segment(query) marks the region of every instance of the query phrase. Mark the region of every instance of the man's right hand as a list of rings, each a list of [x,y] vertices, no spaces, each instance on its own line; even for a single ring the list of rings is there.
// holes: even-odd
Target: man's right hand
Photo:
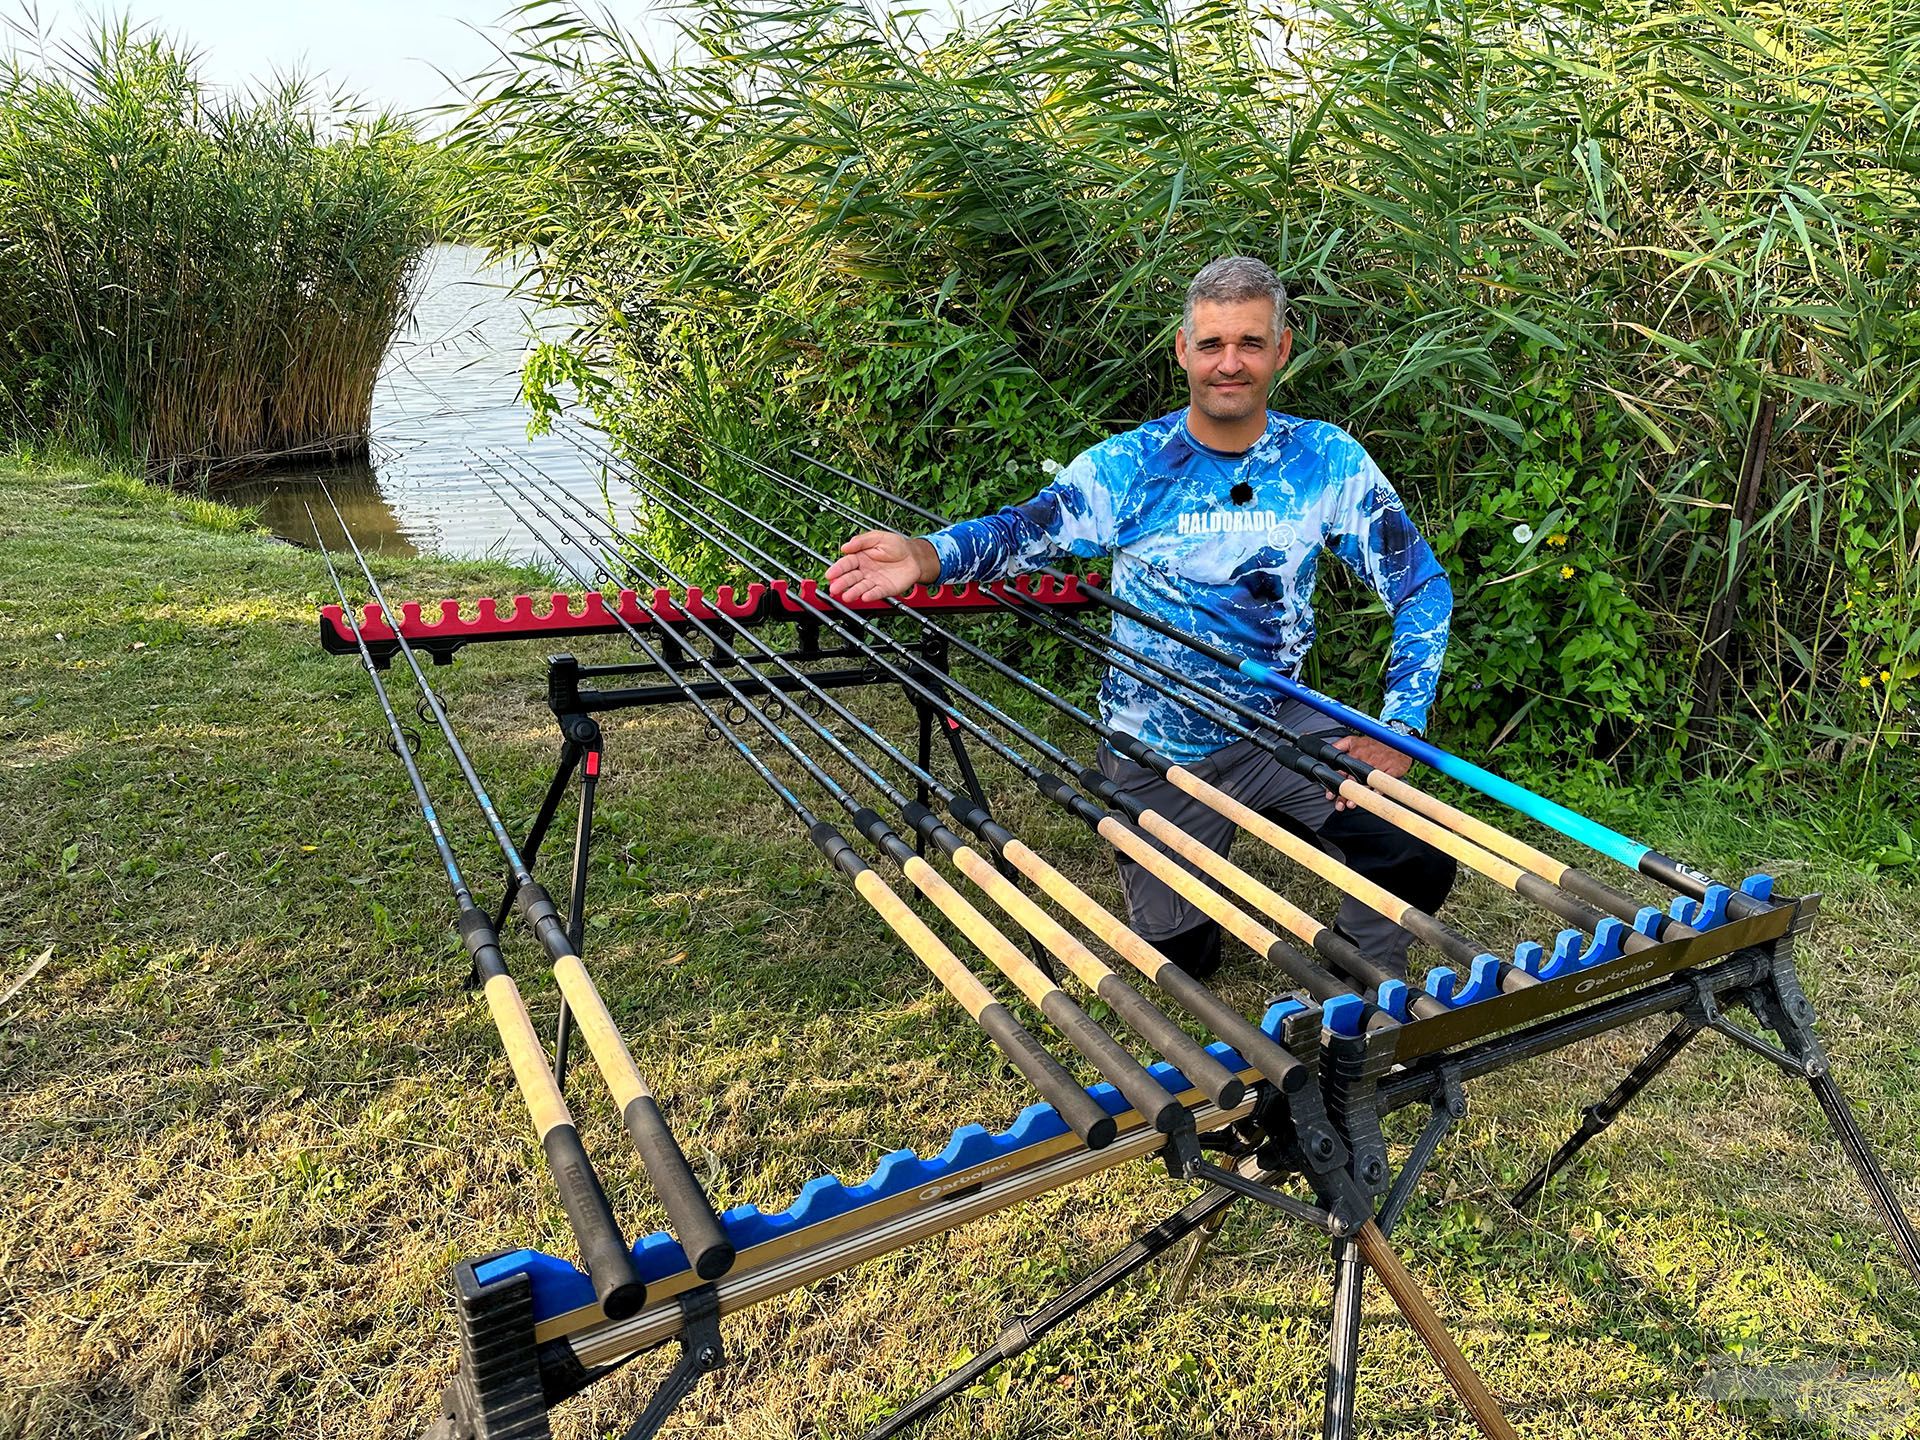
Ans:
[[[878,529],[857,535],[841,546],[841,557],[825,572],[830,594],[836,599],[850,601],[883,599],[901,595],[917,584],[933,585],[939,578],[940,565],[937,553],[927,540]]]

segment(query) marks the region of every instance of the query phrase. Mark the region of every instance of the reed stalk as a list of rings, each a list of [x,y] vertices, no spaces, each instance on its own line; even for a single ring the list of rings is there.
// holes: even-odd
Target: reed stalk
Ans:
[[[527,289],[580,316],[570,343],[534,357],[535,398],[562,380],[582,389],[612,428],[651,436],[693,425],[765,452],[791,440],[831,448],[946,512],[976,513],[1042,484],[1039,466],[1185,399],[1166,354],[1185,278],[1208,257],[1241,250],[1270,258],[1291,280],[1297,348],[1275,403],[1355,430],[1410,499],[1452,574],[1461,603],[1442,720],[1459,747],[1491,749],[1518,738],[1555,757],[1677,765],[1686,752],[1731,774],[1802,768],[1809,755],[1861,757],[1920,734],[1920,407],[1920,0],[1789,0],[1758,15],[1727,0],[1671,12],[1652,0],[1593,0],[1546,8],[1504,0],[1322,0],[1269,15],[1234,0],[1041,0],[940,30],[923,12],[793,0],[708,0],[684,14],[678,62],[659,65],[601,13],[556,2],[528,7],[500,68],[478,78],[457,140],[469,162],[462,228],[528,260]],[[1329,602],[1321,646],[1346,694],[1361,688],[1348,657],[1381,654],[1377,613]],[[1741,472],[1763,414],[1770,441],[1745,490]],[[787,513],[819,543],[835,538],[830,518]]]
[[[432,233],[419,144],[398,121],[368,115],[296,78],[232,99],[202,80],[195,57],[166,37],[135,32],[124,21],[102,23],[80,44],[16,57],[0,74],[0,429],[17,441],[57,438],[136,458],[156,472],[178,474],[265,464],[297,454],[365,453],[372,385]]]

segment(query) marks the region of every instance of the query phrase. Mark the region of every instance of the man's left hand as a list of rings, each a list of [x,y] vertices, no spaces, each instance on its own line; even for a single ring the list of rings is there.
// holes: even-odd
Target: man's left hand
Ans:
[[[1332,747],[1394,778],[1399,778],[1409,771],[1413,759],[1403,752],[1374,739],[1356,735],[1349,735],[1333,742]],[[1352,803],[1328,791],[1327,798],[1333,801],[1336,813],[1354,807]]]

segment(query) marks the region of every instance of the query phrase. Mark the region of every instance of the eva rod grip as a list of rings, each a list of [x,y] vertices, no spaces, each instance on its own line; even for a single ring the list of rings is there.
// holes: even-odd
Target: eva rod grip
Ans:
[[[989,1037],[1090,1149],[1099,1149],[1112,1142],[1117,1132],[1117,1124],[991,995],[980,982],[873,871],[854,857],[854,888],[913,951]]]
[[[646,1291],[633,1266],[631,1254],[612,1217],[609,1202],[572,1123],[554,1125],[543,1134],[541,1143],[595,1292],[608,1319],[628,1319],[643,1307]]]
[[[1309,1085],[1312,1079],[1310,1069],[1189,973],[1170,963],[1161,968],[1154,980],[1169,996],[1208,1026],[1215,1034],[1228,1043],[1284,1093],[1295,1094]]]
[[[1094,988],[1094,993],[1112,1008],[1121,1019],[1223,1109],[1233,1109],[1244,1097],[1246,1084],[1205,1051],[1193,1037],[1116,974],[1109,973]]]
[[[963,843],[957,835],[947,829],[936,814],[926,806],[915,801],[903,808],[902,813],[907,823],[928,842],[939,846],[944,851],[951,853],[953,847]]]
[[[1119,1133],[1117,1123],[1021,1025],[1002,1002],[995,1001],[983,1008],[977,1018],[981,1028],[1089,1149],[1096,1150],[1107,1147]]]
[[[1310,960],[1286,939],[1277,936],[1265,952],[1264,958],[1305,989],[1312,998],[1321,1002],[1355,993],[1355,986],[1349,981],[1343,980]]]
[[[894,834],[884,817],[869,807],[862,807],[850,814],[854,828],[874,843],[886,849],[888,840]]]
[[[1090,794],[1098,796],[1101,801],[1110,806],[1124,806],[1128,797],[1115,783],[1099,771],[1096,767],[1077,765],[1074,769],[1075,783]],[[1164,774],[1164,765],[1156,774]]]
[[[717,1280],[731,1269],[736,1253],[713,1206],[698,1183],[685,1156],[653,1097],[636,1095],[625,1108],[622,1117],[648,1175],[669,1216],[671,1230],[695,1272],[702,1280]]]
[[[1377,989],[1385,980],[1395,978],[1376,962],[1368,958],[1352,942],[1330,929],[1323,929],[1313,941],[1315,950],[1370,987]],[[1449,1013],[1446,1006],[1435,997],[1425,992],[1410,989],[1409,1014],[1417,1020]]]
[[[1163,1133],[1173,1134],[1193,1124],[1187,1110],[1150,1075],[1118,1043],[1062,991],[1055,988],[1040,1001],[1040,1011],[1082,1055],[1086,1057],[1143,1118]]]

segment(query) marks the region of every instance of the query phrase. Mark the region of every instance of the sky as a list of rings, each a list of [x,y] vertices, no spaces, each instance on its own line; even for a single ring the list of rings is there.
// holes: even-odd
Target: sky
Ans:
[[[38,0],[38,27],[58,42],[81,34],[98,14],[126,12],[136,25],[152,25],[183,41],[204,57],[205,78],[223,86],[241,86],[298,68],[355,94],[371,108],[417,111],[455,98],[437,70],[459,78],[489,67],[495,56],[486,36],[503,34],[498,23],[514,0],[202,0],[115,0],[109,5]],[[611,7],[628,29],[661,42],[656,53],[666,53],[667,24],[649,17],[641,0],[615,0]],[[17,22],[26,14],[23,0],[0,4],[0,15]],[[0,49],[13,47],[1,36]]]

